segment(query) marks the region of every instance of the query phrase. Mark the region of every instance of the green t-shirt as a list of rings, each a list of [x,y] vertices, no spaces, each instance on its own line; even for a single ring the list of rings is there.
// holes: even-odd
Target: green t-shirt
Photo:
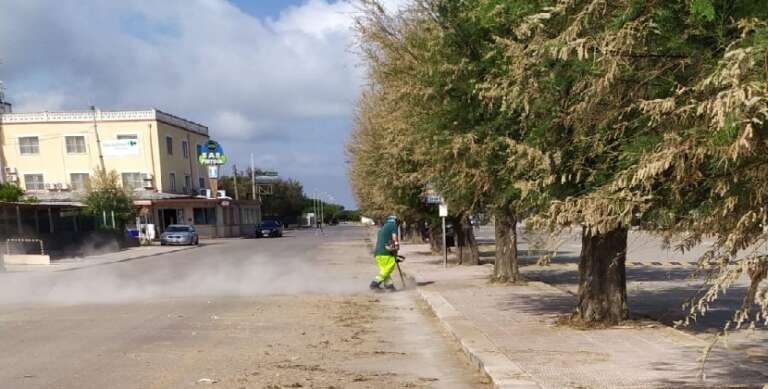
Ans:
[[[386,244],[392,239],[392,235],[396,233],[396,224],[393,222],[386,222],[380,229],[378,233],[377,242],[374,251],[374,255],[393,255],[393,253],[385,249]]]

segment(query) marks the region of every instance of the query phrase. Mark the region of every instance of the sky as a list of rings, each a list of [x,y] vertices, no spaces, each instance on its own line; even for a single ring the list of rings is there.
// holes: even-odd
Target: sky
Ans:
[[[353,112],[365,75],[354,45],[353,19],[357,9],[349,1],[325,0],[2,0],[0,6],[0,80],[4,82],[6,99],[13,103],[15,112],[81,110],[94,105],[103,110],[155,108],[207,125],[213,139],[220,141],[230,162],[242,169],[249,165],[252,152],[258,168],[278,171],[281,176],[300,180],[308,194],[319,193],[327,200],[356,208],[346,175],[345,145],[351,131]],[[386,0],[389,10],[397,10],[407,0]]]

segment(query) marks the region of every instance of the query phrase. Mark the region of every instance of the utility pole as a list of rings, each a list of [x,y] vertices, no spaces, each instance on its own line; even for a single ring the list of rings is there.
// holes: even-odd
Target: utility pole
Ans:
[[[234,190],[235,200],[239,200],[239,193],[238,189],[237,176],[238,174],[236,165],[233,165],[233,174],[234,186]]]
[[[11,104],[5,101],[4,88],[2,81],[0,81],[0,138],[2,137],[3,129],[2,131],[3,121],[2,115],[6,113],[12,113]],[[2,147],[0,147],[0,183],[6,183],[5,173],[4,156]],[[0,271],[4,271],[2,255],[0,252]]]
[[[97,113],[100,111],[92,104],[91,109],[93,113],[93,122],[95,138],[97,145],[97,150],[99,158],[100,166],[102,170],[106,171],[102,149],[98,130],[97,117]]]
[[[319,209],[317,199],[317,195],[315,194],[313,194],[313,212],[315,216],[315,228],[318,228],[318,226],[319,218],[318,220],[319,214]]]
[[[250,154],[251,170],[251,179],[252,199],[255,200],[257,199],[256,192],[255,174],[254,159],[253,153]]]

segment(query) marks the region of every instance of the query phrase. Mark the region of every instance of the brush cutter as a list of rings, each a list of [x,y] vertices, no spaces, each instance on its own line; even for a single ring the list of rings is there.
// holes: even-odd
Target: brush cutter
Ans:
[[[395,261],[396,263],[397,269],[401,279],[402,284],[404,289],[406,288],[406,284],[405,279],[400,267],[400,262],[403,262],[405,259],[405,257],[401,255],[397,255],[397,257]]]

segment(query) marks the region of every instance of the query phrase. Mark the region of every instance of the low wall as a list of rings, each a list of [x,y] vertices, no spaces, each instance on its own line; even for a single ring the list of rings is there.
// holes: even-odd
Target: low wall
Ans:
[[[50,257],[47,255],[34,255],[12,254],[7,254],[3,256],[4,262],[7,265],[50,265]]]

